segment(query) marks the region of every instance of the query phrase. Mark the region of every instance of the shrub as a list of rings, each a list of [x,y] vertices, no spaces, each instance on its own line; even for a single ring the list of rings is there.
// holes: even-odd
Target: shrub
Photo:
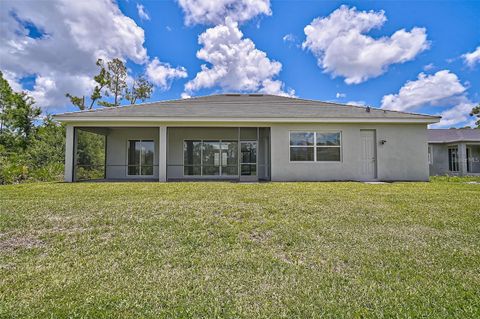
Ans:
[[[27,179],[29,171],[28,165],[25,164],[24,160],[18,156],[11,156],[9,157],[0,155],[0,184],[9,184],[18,183]]]

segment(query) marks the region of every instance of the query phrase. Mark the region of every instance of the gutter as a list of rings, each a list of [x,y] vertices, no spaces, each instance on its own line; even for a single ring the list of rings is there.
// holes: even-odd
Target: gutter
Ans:
[[[448,141],[429,141],[426,143],[431,144],[442,144],[459,143],[480,143],[480,140],[452,140]]]

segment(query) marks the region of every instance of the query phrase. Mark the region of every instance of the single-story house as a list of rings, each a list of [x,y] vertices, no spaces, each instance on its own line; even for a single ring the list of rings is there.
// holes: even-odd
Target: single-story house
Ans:
[[[471,175],[480,175],[480,129],[432,129],[428,131],[428,156],[430,171],[430,175],[456,175],[460,176]]]
[[[323,181],[346,180],[369,181],[427,181],[429,177],[427,150],[427,125],[438,122],[440,117],[425,115],[262,94],[224,94],[209,96],[66,113],[56,115],[55,119],[66,124],[65,182],[77,181],[76,173],[81,165],[77,159],[77,136],[80,131],[91,132],[105,136],[105,158],[103,179],[110,180],[148,179],[162,181],[217,179],[247,181]]]

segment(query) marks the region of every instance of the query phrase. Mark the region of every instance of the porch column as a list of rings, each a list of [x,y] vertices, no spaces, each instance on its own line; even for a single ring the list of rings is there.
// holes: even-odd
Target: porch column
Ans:
[[[459,170],[459,174],[460,176],[464,176],[467,175],[467,163],[466,144],[464,143],[459,143],[458,146],[458,152]]]
[[[167,127],[165,126],[160,126],[159,129],[159,182],[166,182],[167,180]]]
[[[74,161],[75,139],[75,128],[71,125],[66,125],[66,138],[65,155],[64,178],[64,182],[73,182],[74,180],[73,173],[74,175]]]

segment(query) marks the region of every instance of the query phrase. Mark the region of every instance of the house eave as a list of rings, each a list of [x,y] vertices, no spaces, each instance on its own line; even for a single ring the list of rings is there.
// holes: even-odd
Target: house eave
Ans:
[[[59,115],[54,117],[55,120],[60,122],[67,123],[101,122],[116,122],[120,124],[126,122],[136,122],[140,123],[145,122],[159,122],[157,123],[174,122],[209,123],[414,123],[433,124],[439,122],[440,118],[435,117],[429,118],[356,118],[352,117],[346,118],[208,118],[170,117],[81,117],[63,116]]]

